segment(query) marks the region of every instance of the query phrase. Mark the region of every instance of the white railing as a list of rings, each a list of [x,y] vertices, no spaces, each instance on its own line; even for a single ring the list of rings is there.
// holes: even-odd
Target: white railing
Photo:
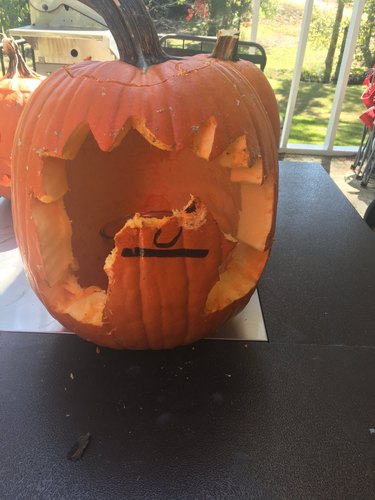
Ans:
[[[280,144],[280,153],[308,154],[325,155],[329,156],[354,154],[358,151],[358,147],[334,146],[335,139],[340,116],[355,48],[358,36],[361,18],[364,10],[365,0],[354,0],[353,9],[338,79],[332,108],[324,142],[322,145],[292,144],[288,142],[291,130],[293,116],[297,99],[308,36],[312,15],[314,0],[306,0],[304,10],[298,47],[296,57],[295,67],[292,79],[288,101],[283,123]],[[251,41],[256,41],[258,28],[259,16],[260,0],[253,0],[253,14],[251,36]]]

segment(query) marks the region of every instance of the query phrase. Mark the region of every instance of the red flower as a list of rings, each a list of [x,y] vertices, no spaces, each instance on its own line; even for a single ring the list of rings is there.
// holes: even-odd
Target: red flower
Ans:
[[[186,19],[187,21],[191,21],[194,15],[194,10],[191,8],[188,9],[188,15],[187,13]]]
[[[190,21],[195,15],[199,18],[207,18],[209,15],[208,0],[195,0],[195,1],[192,5],[192,7],[188,9],[188,13],[185,20]]]

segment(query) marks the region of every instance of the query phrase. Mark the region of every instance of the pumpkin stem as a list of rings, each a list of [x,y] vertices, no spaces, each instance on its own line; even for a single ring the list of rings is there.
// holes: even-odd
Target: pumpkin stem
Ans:
[[[228,60],[235,61],[239,60],[238,51],[239,33],[232,30],[220,30],[218,33],[218,37],[214,48],[211,54],[211,58],[216,58],[222,60]]]
[[[114,37],[119,52],[120,60],[142,69],[146,71],[149,66],[161,63],[172,58],[165,53],[161,47],[157,33],[152,20],[145,6],[141,0],[79,0],[84,4],[90,7],[103,17],[106,24]]]
[[[13,38],[9,38],[5,37],[2,41],[3,47],[3,52],[7,55],[9,59],[9,63],[8,70],[4,78],[12,78],[16,77],[27,78],[34,78],[32,77],[40,78],[40,75],[29,68],[28,67],[21,53],[17,44]]]
[[[4,78],[9,79],[14,78],[17,74],[18,58],[18,54],[16,49],[14,46],[13,40],[9,38],[3,38],[2,41],[3,48],[3,52],[8,56],[9,62],[8,69],[4,77]]]

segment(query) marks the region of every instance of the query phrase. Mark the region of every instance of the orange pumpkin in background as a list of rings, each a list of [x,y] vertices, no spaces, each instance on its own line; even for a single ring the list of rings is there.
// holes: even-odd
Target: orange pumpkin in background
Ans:
[[[15,131],[21,114],[31,94],[42,81],[44,77],[36,73],[28,68],[23,58],[15,41],[10,38],[3,38],[2,42],[3,46],[3,51],[9,58],[9,67],[5,76],[0,79],[0,195],[10,199],[11,195],[11,153]]]
[[[277,147],[279,128],[278,110],[274,95],[264,75],[254,65],[236,58],[237,37],[220,36],[213,54],[171,60],[161,49],[151,19],[139,0],[84,0],[105,19],[115,38],[121,60],[109,62],[84,62],[55,71],[34,93],[21,120],[14,145],[13,214],[17,239],[30,283],[51,314],[70,330],[95,343],[115,348],[160,349],[189,343],[201,338],[244,308],[255,288],[268,258],[274,232],[277,194]]]

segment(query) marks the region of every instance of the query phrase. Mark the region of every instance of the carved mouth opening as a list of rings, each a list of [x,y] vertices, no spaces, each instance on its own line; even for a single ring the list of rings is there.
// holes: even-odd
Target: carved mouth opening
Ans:
[[[100,326],[105,320],[105,310],[109,292],[115,280],[113,266],[121,256],[126,258],[126,251],[120,246],[126,228],[151,228],[155,234],[152,245],[156,250],[152,257],[167,249],[173,250],[183,231],[199,230],[206,220],[208,210],[226,240],[232,243],[232,250],[221,266],[207,296],[205,311],[210,312],[220,309],[249,292],[255,285],[267,257],[267,222],[271,228],[273,207],[273,180],[263,182],[261,159],[250,168],[244,162],[243,141],[237,140],[216,160],[208,161],[213,139],[213,131],[207,123],[197,135],[192,147],[179,152],[167,151],[135,129],[130,129],[112,151],[101,151],[91,132],[83,128],[71,137],[68,149],[75,152],[64,158],[45,156],[41,172],[45,193],[33,199],[33,218],[37,228],[50,300],[58,303],[62,313],[69,314],[79,321]],[[265,205],[264,215],[245,225],[241,221],[241,215],[247,216],[259,202]],[[176,226],[175,233],[161,232],[172,221]],[[138,244],[139,257],[145,256]],[[182,248],[175,254],[183,256]]]

